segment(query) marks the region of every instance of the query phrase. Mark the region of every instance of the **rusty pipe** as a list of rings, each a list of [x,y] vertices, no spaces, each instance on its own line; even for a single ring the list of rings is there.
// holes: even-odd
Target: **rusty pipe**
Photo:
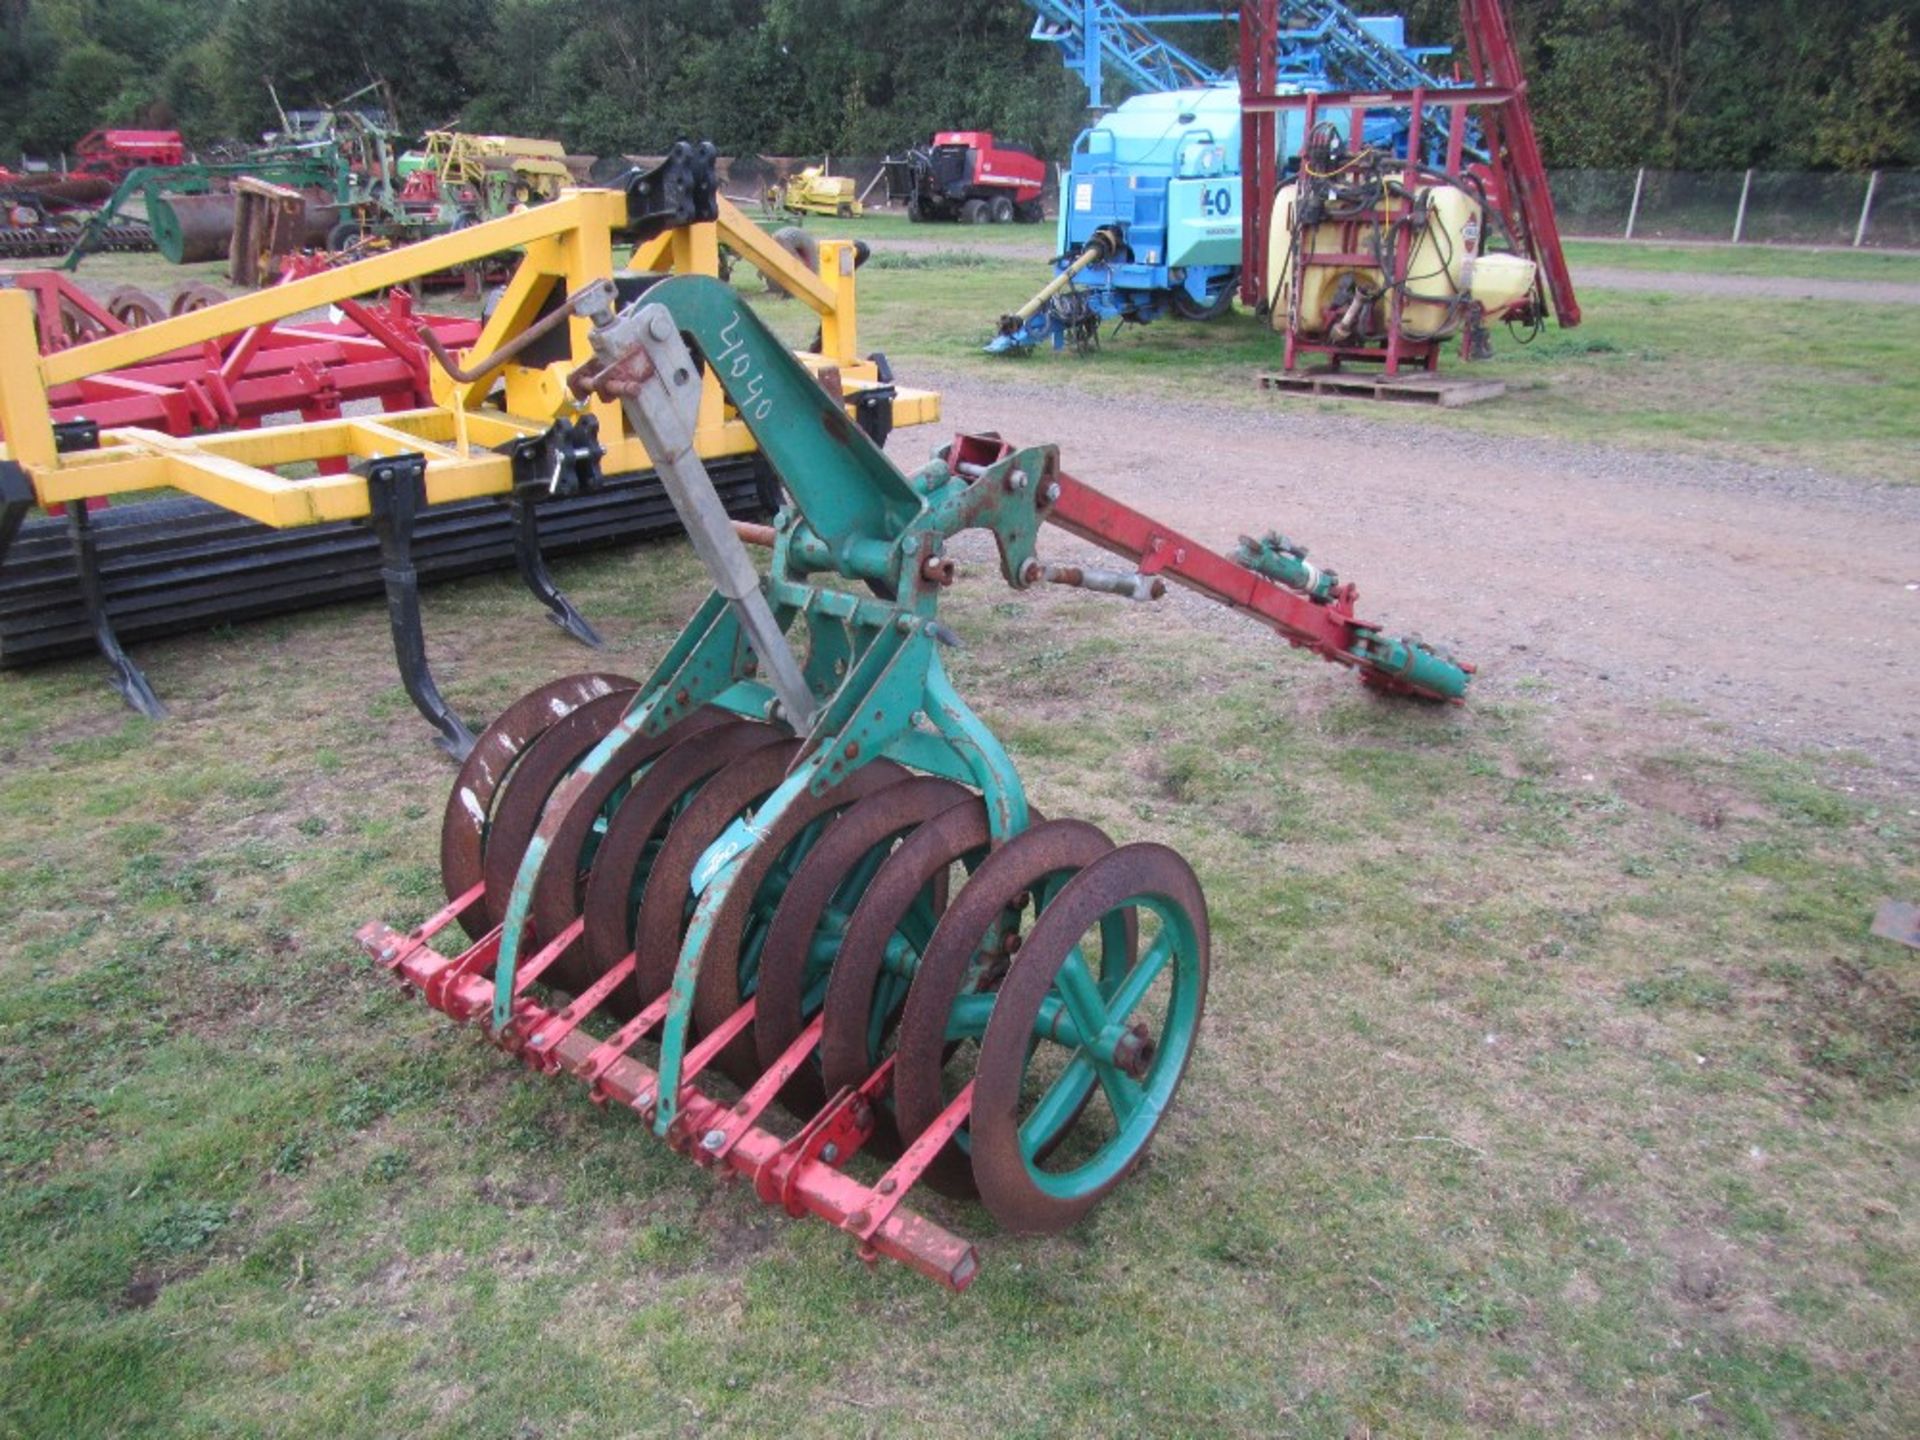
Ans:
[[[462,365],[453,356],[430,326],[421,325],[416,332],[422,343],[451,378],[460,384],[475,384],[487,379],[535,341],[574,317],[574,303],[588,294],[600,282],[594,282],[571,295],[550,313],[535,322],[483,360]]]
[[[774,546],[776,533],[771,525],[735,519],[732,523],[735,534],[746,544],[770,549]]]
[[[1113,595],[1141,602],[1157,601],[1165,596],[1168,588],[1162,578],[1141,573],[1036,561],[1028,563],[1022,577],[1027,584],[1048,583]]]

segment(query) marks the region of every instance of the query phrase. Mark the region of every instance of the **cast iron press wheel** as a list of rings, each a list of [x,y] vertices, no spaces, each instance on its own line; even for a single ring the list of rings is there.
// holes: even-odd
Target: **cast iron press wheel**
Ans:
[[[555,789],[543,813],[535,839],[543,846],[543,859],[535,878],[530,913],[534,934],[545,940],[560,934],[582,912],[587,877],[614,815],[655,759],[680,742],[726,723],[731,718],[723,711],[702,708],[654,737],[636,734],[620,745],[597,774],[589,776],[575,768]],[[585,988],[584,946],[577,946],[547,971],[548,982],[562,989]]]
[[[441,869],[446,899],[454,900],[484,879],[484,855],[494,802],[522,754],[544,731],[585,702],[619,689],[637,691],[637,680],[601,672],[569,676],[531,691],[509,706],[484,730],[460,768],[448,798],[441,831]],[[484,894],[457,917],[471,939],[478,940],[496,923]]]
[[[195,281],[183,285],[173,296],[168,309],[172,316],[184,315],[224,303],[229,298],[223,291],[205,282]]]
[[[622,690],[588,701],[548,728],[526,749],[492,815],[482,868],[488,907],[492,914],[504,921],[516,877],[542,817],[556,788],[615,726],[630,707],[636,692]]]
[[[977,795],[915,829],[880,867],[849,919],[830,973],[822,1006],[821,1075],[827,1094],[864,1082],[883,1061],[888,1041],[919,956],[946,907],[950,866],[958,863],[976,866],[991,839],[985,805]],[[899,1140],[889,1115],[882,1109],[869,1148],[883,1156],[899,1153]]]
[[[673,982],[685,933],[694,908],[692,878],[699,860],[737,817],[757,806],[780,784],[803,745],[799,739],[783,739],[747,754],[714,774],[671,821],[649,870],[634,925],[634,950],[639,958],[634,979],[643,1003],[666,991]]]
[[[758,1067],[770,1070],[820,1009],[833,959],[851,914],[898,839],[954,806],[975,801],[974,793],[957,783],[940,777],[914,776],[869,795],[837,815],[795,870],[774,911],[761,952],[753,1033]],[[795,1114],[810,1115],[827,1099],[814,1066],[799,1069],[782,1092],[782,1100]]]
[[[589,980],[616,966],[634,947],[636,911],[669,822],[719,769],[754,750],[785,741],[785,731],[759,721],[731,720],[681,740],[660,756],[626,795],[602,837],[587,878],[582,905],[584,960]],[[619,1003],[635,1009],[653,1000],[654,994],[639,995],[638,986],[627,986]]]
[[[130,329],[155,323],[167,317],[166,307],[150,293],[132,285],[121,285],[111,292],[104,302],[104,307],[113,318]]]
[[[919,960],[897,1033],[894,1103],[900,1135],[909,1142],[931,1125],[965,1083],[1008,959],[1020,949],[1023,914],[1041,909],[1068,879],[1115,848],[1100,829],[1082,820],[1039,821],[991,854],[947,909]],[[963,1197],[976,1193],[965,1126],[928,1168],[925,1179],[943,1193]],[[1121,957],[1121,964],[1102,967],[1102,993],[1110,993],[1133,960],[1135,941],[1131,912],[1119,911],[1108,917],[1102,951]],[[1064,1114],[1054,1134],[1039,1141],[1043,1156],[1049,1142],[1057,1142],[1080,1116],[1076,1109]]]
[[[758,988],[763,974],[771,914],[807,855],[820,844],[827,826],[820,822],[907,779],[907,772],[894,762],[882,758],[861,767],[822,796],[802,795],[770,826],[755,820],[756,842],[713,920],[699,958],[693,1011],[696,1031],[706,1034],[727,1020]],[[760,1073],[752,1034],[743,1032],[715,1058],[717,1064],[743,1086],[751,1085]]]
[[[1076,1223],[1129,1173],[1158,1127],[1189,1062],[1205,1002],[1209,942],[1204,897],[1190,867],[1175,852],[1156,844],[1135,844],[1105,854],[1072,878],[1046,906],[1002,984],[981,1042],[970,1124],[973,1171],[983,1202],[1002,1226],[1015,1233],[1055,1233]],[[1141,955],[1111,989],[1093,977],[1082,941],[1114,912],[1133,908],[1154,924],[1140,924]],[[1070,1046],[1060,1035],[1069,1023],[1089,1042]],[[1062,1135],[1062,1119],[1084,1106],[1084,1114]]]

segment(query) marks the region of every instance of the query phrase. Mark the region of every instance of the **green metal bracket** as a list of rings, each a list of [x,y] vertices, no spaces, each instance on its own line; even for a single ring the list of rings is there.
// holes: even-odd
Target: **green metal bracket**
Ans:
[[[593,774],[636,732],[656,733],[705,703],[765,695],[771,713],[774,689],[746,683],[762,667],[748,637],[786,634],[802,621],[809,643],[801,677],[815,704],[804,732],[805,747],[785,781],[755,812],[752,823],[737,818],[695,866],[696,904],[678,961],[662,1041],[653,1127],[665,1136],[677,1119],[698,962],[705,940],[752,847],[802,795],[822,793],[881,755],[918,769],[968,780],[981,790],[996,842],[1021,832],[1030,817],[1024,789],[1004,748],[955,691],[939,658],[939,647],[959,642],[937,619],[939,595],[954,576],[945,541],[965,529],[982,528],[993,534],[1007,582],[1023,589],[1034,561],[1038,529],[1057,489],[1058,455],[1052,446],[1032,447],[964,476],[937,461],[906,478],[729,287],[708,277],[676,276],[654,282],[625,316],[595,315],[598,368],[581,383],[633,401],[644,426],[660,420],[658,437],[641,431],[651,450],[684,422],[685,412],[662,408],[661,393],[687,394],[687,354],[712,370],[795,502],[777,518],[774,558],[756,596],[722,532],[701,550],[719,584],[644,686],[633,708],[582,763]],[[538,863],[531,852],[516,878],[496,967],[495,1024],[510,1020],[514,972]],[[853,589],[812,583],[822,575],[835,575]],[[616,328],[638,348],[611,343]]]
[[[1259,542],[1243,535],[1233,558],[1237,563],[1265,577],[1302,594],[1316,603],[1329,603],[1341,585],[1336,573],[1313,565],[1307,561],[1308,549],[1277,532],[1270,532]]]

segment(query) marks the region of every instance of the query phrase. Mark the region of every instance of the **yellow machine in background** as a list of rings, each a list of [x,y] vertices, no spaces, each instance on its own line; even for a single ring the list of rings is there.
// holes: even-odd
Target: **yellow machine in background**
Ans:
[[[765,205],[769,212],[782,211],[793,214],[816,214],[847,218],[860,216],[864,210],[857,197],[853,177],[827,175],[822,166],[808,166],[782,184],[769,187],[765,195]]]
[[[566,150],[558,141],[501,135],[480,135],[449,131],[434,131],[426,133],[424,148],[414,164],[411,156],[402,168],[432,170],[443,189],[464,186],[484,194],[489,175],[510,174],[515,204],[555,198],[573,179],[565,162]]]

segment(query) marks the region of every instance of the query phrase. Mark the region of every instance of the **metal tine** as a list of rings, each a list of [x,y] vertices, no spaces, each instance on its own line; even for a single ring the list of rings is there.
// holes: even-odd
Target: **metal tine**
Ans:
[[[700,1075],[720,1052],[753,1021],[756,1005],[755,999],[749,998],[743,1005],[688,1052],[683,1063],[682,1074],[682,1088],[689,1088],[692,1081]]]
[[[576,918],[556,937],[533,956],[519,966],[514,976],[513,994],[518,997],[547,969],[551,967],[578,939],[584,929],[584,919]]]
[[[399,946],[390,950],[384,947],[375,952],[376,959],[390,969],[396,969],[410,956],[426,945],[429,940],[450,924],[469,906],[477,901],[484,894],[484,882],[477,882],[403,937]],[[394,933],[380,922],[371,922],[358,933],[362,940]]]
[[[874,1187],[875,1201],[866,1208],[864,1223],[847,1226],[863,1243],[862,1259],[876,1258],[865,1253],[865,1244],[899,1205],[927,1168],[970,1117],[974,1086],[971,1079],[956,1097],[910,1145]]]
[[[429,992],[428,999],[435,1007],[445,1009],[451,1002],[451,995],[462,978],[484,970],[497,961],[502,935],[501,927],[495,926],[458,956],[432,983],[439,987],[437,993]],[[457,1017],[463,1020],[471,1020],[474,1014],[466,1013]]]
[[[533,1036],[527,1047],[528,1055],[543,1060],[621,985],[637,969],[637,954],[630,954],[572,1000],[565,1009],[549,1019]]]
[[[598,1089],[598,1082],[634,1046],[662,1021],[671,1005],[672,994],[665,991],[592,1053],[579,1072],[580,1076],[595,1088],[594,1099],[604,1102],[605,1097]]]
[[[817,1015],[778,1059],[746,1092],[723,1123],[715,1127],[725,1137],[717,1147],[706,1146],[704,1136],[702,1150],[715,1161],[723,1160],[771,1104],[795,1073],[818,1046],[824,1027],[824,1017]]]

